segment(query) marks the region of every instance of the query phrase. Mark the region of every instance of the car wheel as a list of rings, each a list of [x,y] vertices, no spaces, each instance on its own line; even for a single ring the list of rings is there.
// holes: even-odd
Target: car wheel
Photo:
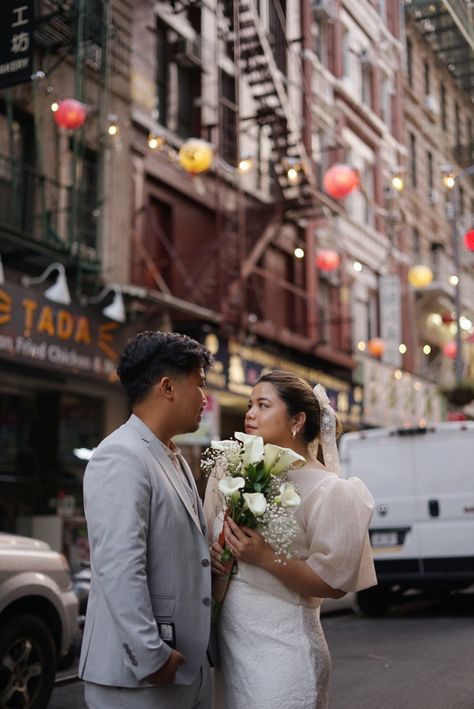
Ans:
[[[52,635],[42,620],[33,615],[25,614],[6,620],[2,625],[2,632],[0,638],[0,707],[7,709],[45,709],[49,701],[54,685],[56,671],[56,649]]]
[[[375,587],[364,590],[357,593],[357,604],[360,610],[364,615],[371,616],[378,616],[386,614],[390,607],[392,599],[390,589],[384,586],[377,586]]]

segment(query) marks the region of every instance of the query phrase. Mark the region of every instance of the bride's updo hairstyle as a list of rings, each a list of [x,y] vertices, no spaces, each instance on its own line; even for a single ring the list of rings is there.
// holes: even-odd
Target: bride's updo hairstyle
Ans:
[[[265,382],[273,385],[277,392],[280,399],[286,406],[289,416],[295,416],[299,413],[304,412],[306,417],[302,432],[304,442],[308,444],[320,437],[320,429],[321,413],[319,403],[311,387],[305,380],[290,372],[282,370],[274,370],[258,378],[257,384]],[[336,415],[336,437],[338,438],[342,432],[342,427],[339,419]]]

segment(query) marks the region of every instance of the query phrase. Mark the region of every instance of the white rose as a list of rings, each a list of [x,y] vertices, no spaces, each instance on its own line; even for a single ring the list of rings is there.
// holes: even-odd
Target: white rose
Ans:
[[[291,449],[278,446],[271,444],[266,444],[264,448],[264,465],[266,470],[270,472],[272,476],[277,476],[284,472],[298,462],[301,466],[306,462],[305,458]]]
[[[236,493],[240,495],[239,490],[245,486],[245,481],[243,477],[238,477],[226,476],[219,481],[218,488],[221,493],[228,499],[233,497]]]
[[[235,432],[235,438],[244,444],[242,461],[244,467],[250,464],[256,465],[264,458],[264,445],[263,438],[260,436],[249,435],[241,432]]]
[[[255,517],[261,516],[265,511],[267,506],[267,502],[264,495],[261,493],[244,493],[243,496],[245,502],[243,507],[249,509]]]
[[[293,484],[288,481],[280,486],[280,503],[282,507],[287,508],[295,508],[299,506],[301,502],[301,498],[297,493],[295,488]]]

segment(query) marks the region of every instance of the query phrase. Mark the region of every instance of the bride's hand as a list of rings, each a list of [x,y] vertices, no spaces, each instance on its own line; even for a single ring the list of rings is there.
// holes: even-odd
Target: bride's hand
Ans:
[[[220,576],[229,574],[232,567],[232,559],[227,562],[221,562],[221,556],[224,550],[216,541],[210,548],[212,573]]]
[[[274,558],[274,551],[270,544],[266,542],[260,533],[245,526],[238,526],[229,516],[225,524],[225,530],[226,546],[237,560],[259,566],[262,566],[270,560]]]

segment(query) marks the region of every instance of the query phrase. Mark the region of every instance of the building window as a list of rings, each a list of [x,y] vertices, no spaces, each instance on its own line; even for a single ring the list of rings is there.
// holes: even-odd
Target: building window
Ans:
[[[362,65],[362,100],[364,104],[372,108],[372,88],[373,74],[371,65],[367,64]]]
[[[222,70],[221,69],[220,73],[221,93],[220,91],[221,114],[221,154],[223,159],[231,165],[236,165],[238,148],[237,142],[237,115],[236,96],[235,77]]]
[[[342,69],[343,77],[347,77],[350,76],[350,36],[348,30],[343,30],[341,46],[342,46]]]
[[[170,61],[170,54],[167,27],[162,23],[158,22],[157,27],[157,119],[160,124],[164,126],[168,126],[168,117],[167,113],[168,103],[169,81]]]
[[[430,195],[434,187],[434,183],[433,162],[433,156],[431,151],[427,151],[427,167],[428,189]]]
[[[418,229],[414,228],[412,233],[413,241],[413,254],[417,263],[421,260],[421,244],[420,233]]]
[[[424,79],[424,91],[425,95],[431,94],[430,93],[430,83],[431,85],[430,68],[429,64],[425,59],[424,64],[424,69],[423,73]]]
[[[443,129],[446,130],[447,128],[447,108],[446,93],[446,89],[444,83],[440,83],[440,100],[441,124]]]
[[[371,163],[366,163],[363,170],[363,183],[365,187],[366,195],[364,215],[364,223],[369,226],[374,226],[374,211],[373,206],[375,189],[374,191],[374,167]]]
[[[413,133],[409,133],[409,149],[410,153],[409,157],[410,161],[410,170],[411,182],[413,187],[417,187],[417,172],[416,149],[416,138]]]
[[[413,47],[410,38],[406,38],[406,67],[408,83],[409,87],[413,88]]]
[[[457,102],[455,102],[455,107],[454,105],[455,111],[455,143],[458,147],[461,143],[461,132],[460,117],[459,106]]]
[[[381,113],[381,117],[384,123],[389,127],[391,127],[391,93],[392,95],[391,86],[391,82],[389,78],[385,77],[381,83],[381,99],[380,103]]]
[[[286,27],[286,4],[285,0],[281,0],[277,3],[271,2],[268,3],[270,43],[276,64],[278,68],[283,74],[287,74],[287,50]],[[276,7],[278,4],[278,10]]]
[[[197,100],[200,96],[201,92],[201,73],[200,69],[196,67],[190,68],[178,65],[177,78],[178,98],[176,124],[176,131],[179,136],[183,138],[188,138],[192,136],[200,135],[201,130],[200,119],[200,108]]]

